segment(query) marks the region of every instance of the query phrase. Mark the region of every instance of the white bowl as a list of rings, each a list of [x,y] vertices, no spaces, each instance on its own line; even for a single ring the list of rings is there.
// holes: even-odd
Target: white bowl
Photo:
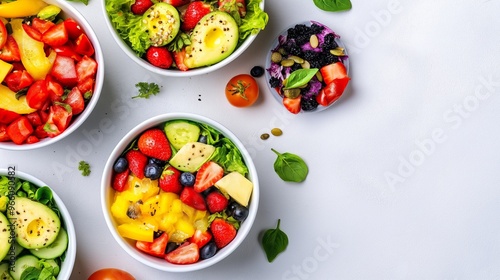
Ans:
[[[109,157],[105,166],[101,183],[101,204],[104,216],[108,227],[114,238],[123,249],[131,256],[138,261],[153,268],[164,271],[175,272],[185,272],[199,270],[214,265],[228,256],[241,244],[249,232],[255,219],[257,212],[259,200],[259,184],[256,170],[250,155],[239,139],[229,130],[220,124],[208,118],[199,115],[188,113],[167,113],[149,119],[139,124],[124,136],[114,149]],[[110,212],[114,191],[111,186],[113,165],[122,152],[129,147],[131,142],[138,137],[141,133],[149,128],[155,127],[167,121],[178,119],[189,120],[206,124],[216,129],[233,142],[240,151],[249,171],[248,175],[248,179],[253,182],[253,190],[249,204],[249,213],[247,218],[241,225],[235,238],[230,244],[220,250],[211,258],[205,260],[201,260],[196,263],[180,265],[170,263],[163,259],[151,256],[143,253],[136,249],[132,241],[121,236],[117,231],[117,224]]]
[[[29,150],[44,147],[54,143],[68,136],[82,125],[92,112],[98,101],[101,93],[104,80],[104,60],[102,50],[97,37],[88,21],[84,17],[81,13],[65,0],[44,0],[46,3],[55,5],[61,8],[61,15],[65,18],[72,18],[79,23],[83,30],[89,38],[93,45],[95,52],[95,57],[94,57],[98,64],[98,66],[94,88],[93,96],[87,104],[83,112],[73,119],[72,122],[67,129],[57,136],[52,138],[48,137],[40,140],[39,142],[31,144],[24,144],[18,145],[12,142],[0,142],[0,149],[13,150]]]
[[[250,46],[257,36],[259,34],[252,34],[248,36],[242,44],[233,51],[233,53],[223,60],[215,64],[209,66],[191,69],[185,71],[181,71],[177,69],[163,69],[154,66],[144,59],[138,56],[122,38],[118,35],[111,22],[105,7],[106,0],[102,0],[102,8],[105,15],[105,19],[107,26],[116,42],[129,58],[144,68],[154,73],[171,77],[190,77],[210,73],[227,65],[238,57]],[[260,3],[260,8],[264,11],[264,0]]]
[[[20,171],[2,168],[0,171],[0,175],[10,176],[14,173],[14,177],[30,182],[39,187],[48,186],[52,190],[52,194],[54,199],[61,214],[68,236],[68,246],[67,248],[64,262],[60,265],[60,271],[56,279],[65,280],[70,279],[73,269],[76,258],[76,249],[77,243],[75,230],[74,225],[69,212],[61,199],[57,194],[55,190],[39,179],[29,174]]]

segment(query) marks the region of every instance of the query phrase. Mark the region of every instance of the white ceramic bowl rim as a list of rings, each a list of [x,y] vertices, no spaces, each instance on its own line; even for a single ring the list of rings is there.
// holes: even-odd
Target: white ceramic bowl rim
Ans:
[[[106,223],[113,237],[124,250],[135,259],[144,264],[159,270],[173,272],[185,272],[199,270],[211,266],[227,257],[230,254],[241,244],[248,234],[254,222],[257,212],[259,200],[259,185],[257,172],[250,155],[244,146],[234,134],[226,128],[217,122],[208,118],[198,115],[190,113],[168,113],[153,117],[139,124],[126,134],[116,146],[110,155],[106,163],[101,183],[101,205]],[[229,245],[217,252],[215,256],[209,259],[203,260],[193,264],[181,265],[172,264],[163,259],[147,255],[140,252],[116,231],[116,224],[110,213],[110,195],[113,191],[111,187],[111,171],[116,160],[130,143],[134,139],[142,132],[148,128],[154,127],[170,120],[176,120],[178,119],[189,120],[207,124],[221,132],[226,137],[232,140],[240,151],[247,166],[249,171],[249,176],[254,185],[253,193],[251,197],[248,218],[241,224],[236,237]]]
[[[72,273],[74,265],[76,258],[76,249],[77,243],[76,238],[76,234],[73,222],[69,212],[61,199],[57,194],[55,190],[49,186],[39,179],[29,174],[16,170],[15,171],[8,169],[0,168],[0,175],[9,176],[9,172],[13,172],[15,173],[14,177],[30,182],[39,187],[48,186],[52,190],[52,194],[55,201],[63,219],[64,224],[68,235],[68,245],[64,262],[61,265],[61,269],[57,279],[69,279]]]

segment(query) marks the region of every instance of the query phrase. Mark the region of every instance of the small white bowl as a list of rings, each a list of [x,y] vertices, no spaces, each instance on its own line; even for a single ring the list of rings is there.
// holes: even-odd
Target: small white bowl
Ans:
[[[252,34],[248,36],[242,44],[233,51],[233,53],[223,60],[215,64],[209,66],[191,69],[184,71],[176,69],[163,69],[154,66],[144,59],[138,56],[117,33],[110,20],[105,5],[106,0],[102,0],[102,8],[105,15],[105,21],[112,36],[116,42],[129,58],[144,68],[154,73],[171,77],[190,77],[210,73],[223,67],[231,62],[241,55],[252,43],[254,41],[258,34]],[[260,3],[260,8],[264,11],[264,0]]]
[[[225,258],[238,248],[248,234],[254,222],[257,212],[259,200],[259,185],[257,172],[250,155],[242,143],[231,131],[215,121],[199,115],[188,113],[167,113],[149,119],[141,123],[126,134],[116,146],[109,157],[105,166],[101,183],[101,204],[103,213],[108,227],[113,237],[124,250],[131,256],[138,261],[148,266],[159,270],[173,272],[186,272],[198,270],[214,265]],[[110,212],[114,191],[111,185],[112,181],[113,166],[115,162],[125,149],[129,147],[131,142],[139,136],[144,131],[150,128],[155,127],[167,121],[176,120],[189,120],[206,124],[216,129],[233,142],[241,152],[244,161],[249,169],[248,178],[253,184],[253,190],[248,207],[249,211],[248,216],[241,225],[236,236],[232,242],[220,250],[211,258],[205,260],[201,260],[193,264],[188,264],[180,265],[169,263],[164,259],[151,256],[143,253],[135,248],[134,242],[121,236],[117,230],[117,224]]]
[[[60,267],[60,271],[56,279],[65,280],[70,279],[73,269],[76,258],[76,254],[77,244],[75,228],[69,212],[61,199],[57,194],[55,190],[39,179],[31,175],[17,170],[7,169],[2,168],[0,171],[0,175],[9,176],[13,176],[20,179],[31,182],[38,187],[47,186],[52,190],[52,194],[55,201],[60,212],[65,226],[68,236],[68,245],[64,261]]]
[[[82,27],[84,32],[89,38],[94,47],[95,53],[94,58],[98,64],[94,89],[92,97],[85,107],[84,111],[74,118],[68,128],[59,135],[52,138],[49,137],[41,139],[39,142],[31,144],[24,144],[18,145],[12,142],[0,142],[0,149],[13,150],[31,150],[47,146],[56,142],[66,137],[76,130],[82,125],[92,112],[98,101],[102,90],[104,79],[104,60],[102,50],[98,39],[91,26],[81,13],[65,0],[44,0],[46,3],[55,5],[62,9],[61,14],[63,18],[73,18]]]

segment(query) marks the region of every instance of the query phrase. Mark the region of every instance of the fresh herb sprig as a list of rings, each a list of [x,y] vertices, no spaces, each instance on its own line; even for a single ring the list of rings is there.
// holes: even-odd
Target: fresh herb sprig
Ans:
[[[349,10],[352,8],[352,4],[350,0],[313,0],[314,4],[319,8],[322,10],[327,11],[336,12]]]
[[[138,90],[139,94],[131,98],[143,98],[147,99],[152,95],[156,95],[160,92],[160,88],[158,84],[152,82],[150,83],[144,82],[140,82],[135,85]]]
[[[270,262],[274,261],[278,254],[279,254],[286,250],[289,242],[288,237],[279,227],[280,225],[280,219],[278,219],[277,226],[275,229],[270,229],[266,230],[262,238],[262,244],[268,260]]]
[[[275,149],[271,149],[278,156],[274,164],[274,169],[281,179],[285,181],[292,182],[301,182],[305,180],[307,176],[308,172],[308,166],[302,158],[297,155],[290,153],[278,153]]]
[[[83,176],[89,176],[91,172],[90,165],[90,164],[82,160],[82,161],[79,162],[78,170],[80,170]]]
[[[312,68],[310,69],[299,69],[291,73],[289,77],[286,79],[286,83],[285,88],[286,89],[298,88],[305,85],[315,76],[318,71],[318,68]]]

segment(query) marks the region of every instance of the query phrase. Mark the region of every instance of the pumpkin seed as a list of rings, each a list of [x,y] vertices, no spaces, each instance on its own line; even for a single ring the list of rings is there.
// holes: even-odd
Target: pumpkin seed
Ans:
[[[263,140],[267,140],[270,136],[268,133],[264,133],[259,137]]]
[[[279,128],[273,128],[271,131],[272,135],[277,136],[281,136],[283,133],[281,129]]]
[[[330,53],[336,56],[342,56],[346,55],[344,53],[344,48],[338,47],[337,48],[330,50]]]
[[[288,57],[291,59],[295,62],[300,64],[304,63],[304,59],[301,58],[297,56],[291,55],[293,56]]]
[[[319,70],[315,75],[318,80],[318,81],[322,82],[323,80],[323,78]]]
[[[292,99],[297,98],[300,94],[300,89],[298,88],[294,88],[292,89],[284,89],[283,92],[285,96]]]
[[[271,61],[275,63],[277,63],[281,62],[282,58],[282,55],[278,52],[273,52],[271,56]]]
[[[301,65],[302,68],[305,69],[310,69],[310,63],[306,60],[304,60],[304,61]]]
[[[319,44],[319,41],[317,35],[313,34],[312,34],[310,38],[310,41],[309,42],[312,48],[317,48]]]
[[[281,65],[287,67],[293,66],[292,65],[296,62],[292,59],[285,59],[281,61]]]

